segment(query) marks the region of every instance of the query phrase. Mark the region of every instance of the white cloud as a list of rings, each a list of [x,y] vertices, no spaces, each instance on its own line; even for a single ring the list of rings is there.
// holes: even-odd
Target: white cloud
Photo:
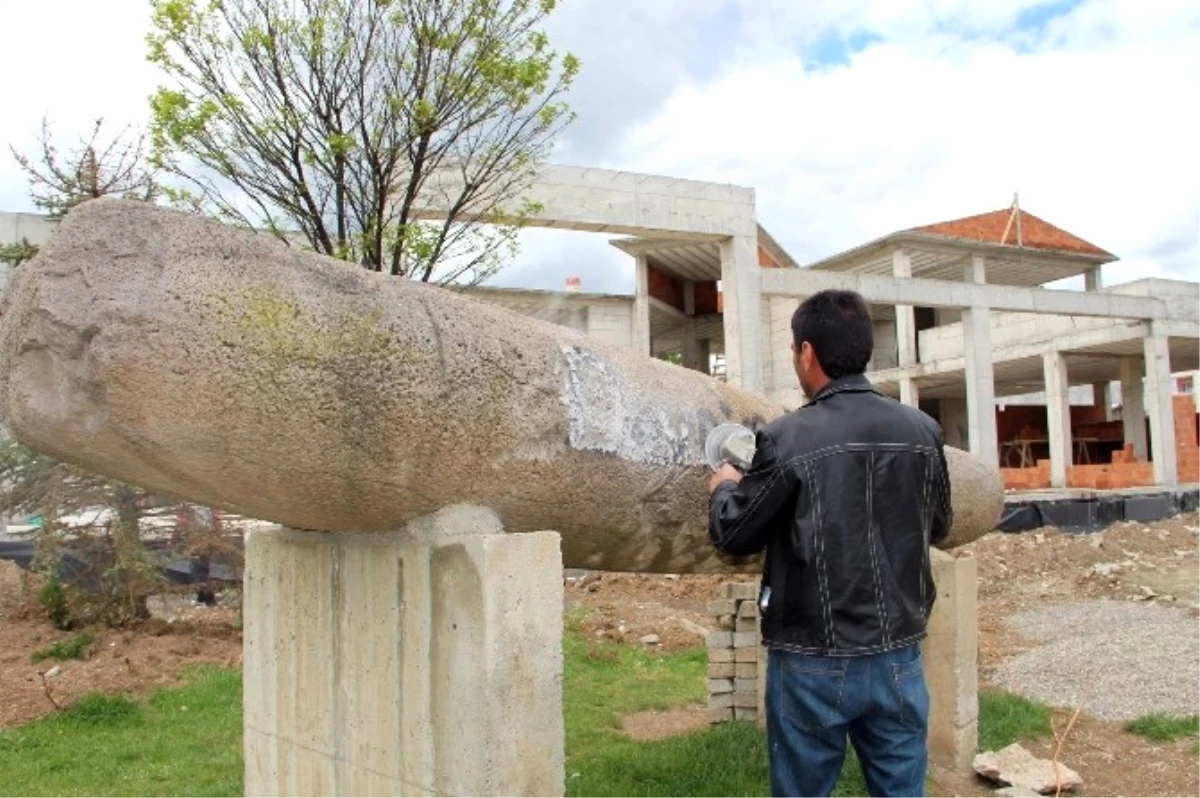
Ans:
[[[1142,3],[1086,3],[1053,26],[1048,36],[1027,52],[1000,41],[991,44],[943,39],[938,47],[914,47],[909,41],[886,39],[854,55],[847,66],[811,71],[796,54],[731,70],[711,85],[677,90],[657,117],[627,134],[628,168],[756,186],[760,218],[802,262],[819,258],[898,229],[1006,207],[1016,189],[1026,209],[1129,260],[1110,273],[1137,276],[1153,273],[1196,280],[1200,255],[1197,227],[1200,199],[1195,180],[1199,131],[1190,99],[1199,94],[1200,39],[1193,11],[1178,3],[1157,16]]]
[[[552,43],[581,55],[585,69],[571,98],[581,117],[557,150],[562,160],[754,186],[762,220],[800,261],[814,260],[897,229],[1004,207],[1019,190],[1023,207],[1121,256],[1107,278],[1158,275],[1200,278],[1200,190],[1196,183],[1200,129],[1191,111],[1200,90],[1200,13],[1193,0],[1086,0],[1040,29],[1017,29],[1018,18],[1056,4],[1040,0],[652,0],[564,0],[550,23]],[[30,149],[44,113],[67,140],[83,132],[98,115],[117,127],[146,120],[146,98],[159,78],[144,58],[148,0],[4,2],[5,47],[0,50],[0,72],[7,76],[5,113],[0,115],[0,144]],[[585,290],[631,290],[632,264],[601,237],[537,231],[526,234],[523,255],[500,282],[558,289],[567,274],[582,274]],[[26,183],[6,152],[0,152],[0,210],[29,210]],[[815,64],[827,47],[865,34],[874,40],[843,65]]]
[[[0,210],[15,211],[33,210],[28,198],[28,184],[8,151],[10,145],[21,152],[32,153],[36,147],[43,115],[51,120],[56,141],[64,150],[75,144],[80,136],[87,134],[97,118],[105,118],[105,131],[115,134],[127,125],[144,127],[148,117],[147,99],[157,83],[157,72],[145,59],[144,37],[148,29],[149,3],[145,0],[23,2],[19,0],[4,0],[0,16],[5,34],[0,53],[0,74],[5,75],[4,112],[0,114]]]

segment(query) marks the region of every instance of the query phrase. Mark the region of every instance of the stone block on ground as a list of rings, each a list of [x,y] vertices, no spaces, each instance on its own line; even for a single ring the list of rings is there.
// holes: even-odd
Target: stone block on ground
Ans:
[[[714,707],[710,706],[706,711],[707,721],[710,724],[722,723],[731,721],[733,718],[734,709],[730,707]]]
[[[734,688],[734,679],[717,679],[708,679],[708,691],[710,695],[716,695],[726,693],[733,692]]]
[[[718,649],[733,648],[734,640],[734,632],[722,631],[710,631],[706,637],[706,646],[709,650]]]
[[[707,652],[708,656],[709,663],[729,663],[735,661],[735,651],[731,648],[709,648]]]
[[[733,695],[735,694],[731,693],[713,694],[709,694],[707,705],[709,709],[729,709],[731,712],[734,705]]]
[[[744,708],[757,709],[757,693],[752,691],[750,692],[735,692],[732,693],[732,705],[736,708]]]
[[[759,648],[757,645],[752,647],[749,646],[733,649],[733,658],[736,663],[757,663],[759,656]]]
[[[731,662],[719,663],[710,662],[708,668],[708,679],[730,679],[736,677],[736,664]]]
[[[749,632],[757,634],[758,630],[757,618],[737,617],[734,629],[735,632]]]
[[[734,677],[741,679],[758,679],[758,662],[742,662],[734,664]]]
[[[1054,794],[1060,785],[1063,791],[1071,790],[1082,785],[1083,781],[1078,773],[1059,763],[1056,781],[1055,763],[1050,760],[1037,758],[1017,742],[1003,749],[980,753],[974,759],[973,766],[976,773],[1003,786],[1010,786],[1029,789],[1041,794]]]
[[[758,720],[758,713],[756,707],[755,709],[744,707],[734,707],[734,720],[741,721],[746,721],[753,722]]]
[[[723,586],[723,593],[725,597],[737,600],[753,600],[757,598],[755,584],[747,582],[740,582],[736,583],[728,583]]]
[[[709,601],[707,605],[707,613],[714,616],[734,615],[737,611],[737,600],[726,598]]]
[[[745,600],[740,602],[737,610],[737,614],[739,618],[757,619],[758,615],[758,608],[756,600]]]
[[[757,647],[761,638],[755,629],[750,631],[737,631],[733,633],[732,644],[735,649],[753,647]]]

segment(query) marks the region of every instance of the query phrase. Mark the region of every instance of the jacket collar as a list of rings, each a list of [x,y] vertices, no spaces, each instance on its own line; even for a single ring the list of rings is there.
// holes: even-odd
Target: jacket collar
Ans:
[[[812,403],[818,402],[834,394],[846,392],[878,392],[867,378],[861,374],[855,375],[845,375],[830,382],[811,399]]]

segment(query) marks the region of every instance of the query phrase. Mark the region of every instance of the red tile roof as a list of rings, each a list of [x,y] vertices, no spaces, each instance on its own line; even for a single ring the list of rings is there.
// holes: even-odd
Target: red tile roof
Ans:
[[[995,244],[1003,243],[1015,246],[1017,242],[1016,219],[1009,225],[1013,213],[1011,207],[1001,210],[915,228],[907,232],[924,233]],[[1023,210],[1020,213],[1022,245],[1029,248],[1111,257],[1116,258],[1112,254]],[[1001,241],[1008,226],[1007,238]]]

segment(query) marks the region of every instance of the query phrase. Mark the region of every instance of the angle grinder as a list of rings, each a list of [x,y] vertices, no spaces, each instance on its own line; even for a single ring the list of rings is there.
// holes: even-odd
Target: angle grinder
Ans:
[[[742,425],[734,423],[726,423],[717,426],[708,434],[704,447],[705,458],[711,469],[715,471],[723,464],[729,464],[744,472],[751,466],[755,452],[755,435],[753,431]]]

